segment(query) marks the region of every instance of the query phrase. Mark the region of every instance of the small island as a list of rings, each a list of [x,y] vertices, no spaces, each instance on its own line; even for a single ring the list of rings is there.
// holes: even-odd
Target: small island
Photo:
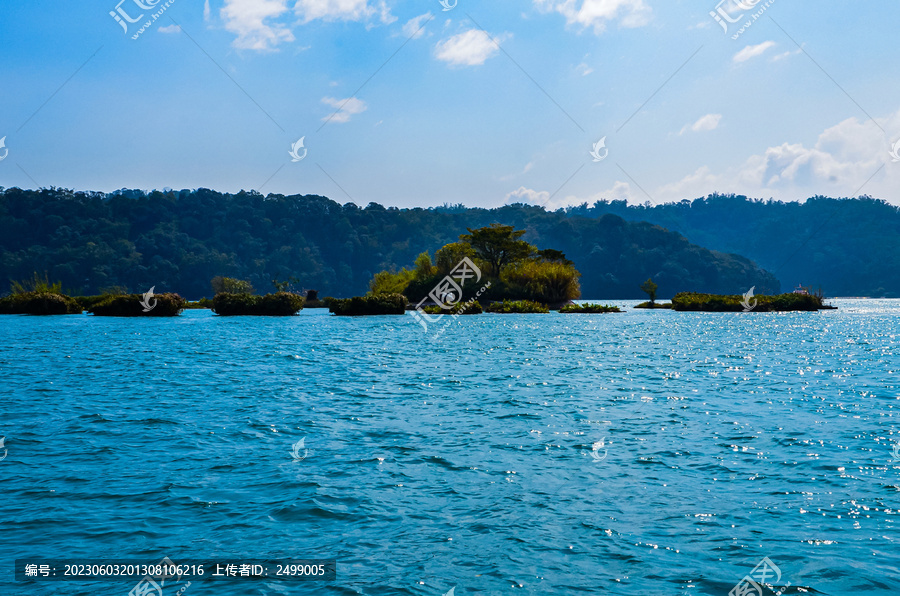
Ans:
[[[563,252],[553,249],[542,249],[522,239],[526,232],[507,225],[496,223],[477,229],[467,228],[468,233],[459,236],[459,241],[448,244],[437,250],[433,259],[428,252],[421,253],[415,260],[413,268],[396,271],[380,271],[370,282],[367,296],[353,299],[362,311],[362,299],[375,300],[378,296],[403,295],[409,299],[412,309],[428,315],[495,313],[546,313],[569,304],[581,295],[579,280],[581,275]],[[339,315],[347,306],[331,310]],[[388,314],[384,313],[360,312],[360,314]]]
[[[590,314],[613,313],[619,313],[624,312],[618,307],[609,305],[593,304],[570,304],[560,308],[559,312],[563,314]]]
[[[216,295],[213,300],[212,311],[221,316],[291,316],[297,314],[304,307],[304,299],[301,295],[288,292],[278,292],[261,296],[247,293],[232,294],[223,292]]]
[[[710,312],[779,312],[802,311],[836,310],[837,307],[824,304],[824,298],[820,293],[796,292],[769,296],[765,295],[753,296],[752,290],[745,295],[721,295],[687,292],[677,293],[672,300],[673,309],[677,311]]]
[[[184,309],[185,301],[180,295],[173,293],[153,294],[152,290],[145,294],[133,294],[111,295],[95,300],[91,297],[91,304],[85,307],[87,311],[96,316],[135,317],[165,317],[178,316]]]
[[[640,286],[640,289],[649,295],[650,301],[645,301],[633,307],[637,309],[672,309],[673,305],[670,303],[656,303],[656,292],[659,286],[649,278]]]
[[[492,302],[487,307],[485,312],[499,314],[545,314],[551,311],[545,304],[530,300],[504,300]]]
[[[408,300],[404,295],[397,293],[385,293],[344,299],[331,298],[328,302],[329,312],[338,316],[366,316],[389,315],[405,315]]]
[[[35,272],[33,279],[28,279],[21,282],[12,281],[10,295],[0,299],[0,314],[58,315],[73,314],[81,314],[83,310],[82,305],[76,300],[64,294],[63,295],[61,282],[51,283],[46,274],[42,277]]]

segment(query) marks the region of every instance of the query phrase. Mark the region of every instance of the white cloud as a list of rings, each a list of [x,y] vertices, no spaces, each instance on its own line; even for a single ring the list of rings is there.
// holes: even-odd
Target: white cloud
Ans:
[[[220,13],[225,23],[225,29],[237,35],[232,45],[237,48],[261,51],[272,51],[280,44],[295,41],[291,27],[277,20],[290,12],[288,5],[289,0],[225,0],[225,4]],[[355,0],[296,0],[293,9],[304,24],[319,19],[327,21],[341,20],[352,21],[368,21],[376,17],[384,24],[390,24],[398,19],[391,14],[386,0]],[[208,0],[204,6],[204,19],[208,21]]]
[[[158,31],[161,33],[168,34],[173,34],[181,32],[181,27],[175,24],[171,25],[158,27]]]
[[[397,20],[391,13],[385,1],[380,0],[377,7],[370,6],[368,0],[297,0],[295,10],[306,23],[318,19],[329,21],[339,20],[354,21],[360,21],[367,20],[377,14],[383,23],[389,24]]]
[[[722,116],[721,114],[708,114],[703,116],[694,123],[690,124],[684,126],[678,134],[681,135],[688,131],[699,132],[715,130],[718,126],[721,120]]]
[[[204,6],[204,10],[203,14],[204,22],[209,22],[211,18],[211,10],[209,2],[209,0],[205,0]]]
[[[576,71],[583,76],[587,76],[593,72],[593,68],[592,68],[585,63],[583,62],[576,67]]]
[[[479,29],[470,29],[438,43],[435,49],[435,57],[452,65],[463,65],[468,66],[481,65],[499,50],[498,44],[508,39],[509,35],[498,36],[493,39],[485,32]]]
[[[586,203],[591,204],[601,199],[612,200],[626,200],[630,202],[634,202],[642,199],[646,201],[646,196],[642,194],[638,196],[633,193],[630,185],[626,182],[616,181],[612,187],[598,192],[586,197],[580,197],[572,194],[566,195],[559,193],[551,198],[549,191],[539,191],[523,186],[505,195],[505,204],[520,203],[542,206],[548,210],[554,210],[564,207]]]
[[[618,20],[622,27],[638,27],[648,24],[652,10],[641,0],[533,0],[536,7],[546,12],[554,11],[564,15],[569,25],[579,25],[585,28],[592,27],[595,33],[600,33],[604,31],[609,21]]]
[[[349,121],[352,116],[363,112],[367,110],[367,106],[365,102],[357,98],[340,99],[329,97],[324,97],[321,101],[325,104],[330,106],[337,111],[323,118],[323,121],[328,121],[338,123],[345,123]]]
[[[756,45],[748,45],[733,56],[733,62],[738,63],[743,62],[762,54],[770,48],[778,45],[773,41],[767,41]]]
[[[288,11],[287,0],[225,0],[225,5],[220,12],[225,24],[225,29],[237,35],[232,44],[235,48],[262,51],[272,50],[281,43],[294,41],[294,35],[284,24],[270,22]]]
[[[433,15],[429,12],[410,19],[402,28],[404,37],[416,39],[420,37],[424,34],[425,30],[423,26],[424,24],[432,19]]]
[[[626,182],[616,181],[611,188],[600,192],[590,197],[588,201],[580,201],[578,204],[585,202],[591,204],[601,199],[616,200],[624,199],[633,202],[639,199],[633,192],[630,185]],[[573,202],[569,204],[577,204]],[[642,197],[646,198],[643,194]]]
[[[780,200],[800,200],[819,194],[837,197],[867,194],[897,202],[900,197],[900,163],[893,163],[890,154],[891,144],[900,138],[900,110],[876,122],[849,118],[823,131],[810,148],[799,142],[771,146],[729,167],[716,171],[705,164],[677,181],[647,188],[656,204],[702,197],[714,192],[729,193]],[[548,192],[534,190],[523,186],[505,196],[507,202],[525,202],[553,209],[568,205],[591,204],[600,199],[625,199],[631,203],[647,201],[647,195],[625,182],[616,181],[611,188],[582,196],[558,194],[551,199]]]
[[[538,191],[521,186],[519,188],[507,194],[504,201],[508,204],[513,203],[524,203],[536,205],[547,205],[550,195],[549,191]]]
[[[879,121],[880,127],[870,120],[860,121],[856,118],[849,118],[823,131],[812,148],[800,143],[785,142],[780,145],[768,147],[761,153],[750,156],[741,164],[716,173],[705,165],[678,181],[662,186],[654,193],[664,200],[677,200],[705,195],[711,192],[732,192],[754,196],[774,197],[788,200],[804,198],[817,194],[829,194],[833,196],[847,196],[868,193],[897,200],[897,189],[900,185],[900,169],[892,163],[888,151],[890,144],[881,128],[888,131],[888,139],[896,139],[900,133],[900,110],[887,118]],[[863,186],[883,165],[884,169],[867,184]]]

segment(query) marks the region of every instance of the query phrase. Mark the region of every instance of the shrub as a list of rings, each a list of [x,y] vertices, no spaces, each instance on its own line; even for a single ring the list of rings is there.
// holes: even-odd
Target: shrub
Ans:
[[[399,315],[405,314],[406,307],[408,302],[405,296],[395,293],[393,294],[380,294],[344,299],[337,299],[333,298],[329,300],[329,312],[339,316]]]
[[[505,300],[501,302],[495,302],[488,305],[485,310],[489,313],[509,314],[528,313],[549,313],[549,308],[544,304],[529,300],[517,300],[515,301]]]
[[[110,297],[108,294],[101,294],[103,295],[83,296],[77,296],[72,298],[79,303],[83,310],[89,311],[94,305]]]
[[[184,309],[211,309],[213,305],[213,300],[209,298],[202,298],[198,300],[193,302],[186,302]]]
[[[510,266],[502,278],[509,285],[520,290],[512,289],[511,294],[525,295],[529,299],[549,304],[566,302],[580,297],[579,273],[572,265],[559,262],[552,262],[536,260],[529,260]]]
[[[427,314],[433,315],[450,314],[460,314],[464,315],[481,314],[485,311],[482,306],[477,300],[471,303],[462,303],[451,309],[446,310],[436,305],[423,307],[423,311]]]
[[[593,314],[598,313],[617,313],[624,312],[618,307],[609,305],[593,304],[571,304],[562,307],[559,312],[564,314],[575,313]]]
[[[645,301],[634,306],[634,308],[639,309],[672,309],[673,305],[670,303],[660,303]]]
[[[67,314],[81,314],[83,309],[77,301],[68,296],[56,293],[40,291],[30,291],[17,293],[0,300],[0,314],[60,315]]]
[[[35,271],[32,279],[27,279],[20,282],[16,281],[11,281],[11,290],[13,294],[55,294],[63,296],[61,282],[50,282],[47,273],[42,277]]]
[[[285,292],[278,292],[262,296],[258,296],[247,293],[220,293],[215,296],[212,302],[212,310],[217,314],[223,316],[292,316],[299,312],[304,306],[304,298],[300,294]]]
[[[102,300],[91,305],[87,310],[96,316],[139,317],[169,317],[179,315],[185,307],[185,301],[180,295],[173,293],[155,294],[150,300],[151,306],[155,300],[155,305],[147,313],[143,304],[144,295],[138,294],[107,296]]]

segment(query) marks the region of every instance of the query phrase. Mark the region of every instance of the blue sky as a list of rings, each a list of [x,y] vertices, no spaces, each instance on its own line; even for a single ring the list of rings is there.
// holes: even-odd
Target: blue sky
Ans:
[[[693,198],[717,191],[784,200],[868,194],[900,204],[900,164],[890,154],[900,135],[900,80],[895,73],[900,5],[886,0],[858,3],[769,0],[691,0],[461,0],[449,11],[437,0],[176,0],[91,0],[74,3],[17,0],[0,4],[0,31],[4,52],[0,95],[1,187],[49,187],[109,191],[121,188],[198,188],[326,195],[338,201],[411,207],[453,203],[489,207],[520,201],[555,207],[606,198],[658,203]],[[303,136],[306,155],[294,162],[288,151]],[[717,10],[731,19],[727,33],[710,14]],[[125,31],[110,12],[137,20]],[[605,137],[598,162],[589,152]],[[133,39],[154,12],[161,16]]]

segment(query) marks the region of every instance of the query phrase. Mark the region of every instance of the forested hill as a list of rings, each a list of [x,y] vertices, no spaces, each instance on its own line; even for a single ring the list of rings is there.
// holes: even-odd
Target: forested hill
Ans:
[[[74,192],[60,189],[26,190],[0,189],[0,293],[7,291],[6,281],[30,278],[35,270],[63,283],[63,289],[73,294],[90,294],[117,286],[140,292],[155,286],[157,292],[175,291],[190,299],[211,295],[210,278],[219,275],[250,280],[259,291],[272,290],[272,279],[296,277],[304,288],[319,290],[321,295],[346,296],[365,293],[370,280],[377,271],[411,265],[420,251],[432,252],[471,229],[497,222],[528,230],[523,238],[539,247],[561,249],[582,273],[582,295],[587,298],[640,298],[639,284],[651,276],[658,284],[660,298],[685,290],[734,294],[756,285],[756,293],[778,292],[778,280],[743,257],[716,253],[690,243],[683,237],[652,224],[627,222],[618,216],[584,217],[548,212],[539,207],[516,205],[489,210],[464,208],[400,209],[371,204],[363,209],[351,203],[342,205],[321,196],[263,196],[257,193],[223,194],[209,190],[166,192],[121,191],[113,194]]]
[[[785,286],[801,283],[806,286],[821,287],[830,296],[900,297],[900,208],[869,197],[854,199],[811,198],[803,203],[754,200],[734,195],[711,195],[707,198],[657,206],[626,205],[625,201],[602,202],[566,209],[570,215],[597,217],[612,214],[634,221],[648,221],[681,233],[690,241],[711,249],[743,254],[777,276]]]

